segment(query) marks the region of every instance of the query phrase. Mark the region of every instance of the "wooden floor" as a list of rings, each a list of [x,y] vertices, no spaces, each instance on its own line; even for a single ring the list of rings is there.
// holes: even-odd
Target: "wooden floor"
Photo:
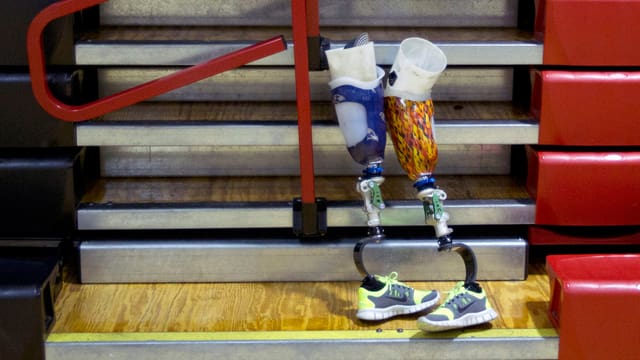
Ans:
[[[119,284],[82,285],[75,282],[71,272],[67,271],[61,292],[55,305],[57,320],[52,333],[201,332],[262,331],[302,331],[315,330],[416,329],[417,315],[400,317],[382,322],[364,322],[355,318],[358,282],[274,283],[209,283],[187,284]],[[477,329],[544,329],[553,328],[546,314],[549,298],[549,285],[544,265],[538,262],[531,262],[527,281],[499,281],[482,283],[499,317],[490,324],[480,325]],[[410,282],[416,288],[437,289],[444,298],[455,282]]]

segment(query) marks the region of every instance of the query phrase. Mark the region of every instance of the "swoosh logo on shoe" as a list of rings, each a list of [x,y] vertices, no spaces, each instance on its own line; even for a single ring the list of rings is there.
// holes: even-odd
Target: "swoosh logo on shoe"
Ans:
[[[471,301],[463,305],[464,304],[461,304],[457,305],[458,311],[461,313],[465,312],[466,310],[476,302],[476,300],[472,301]]]
[[[395,301],[403,302],[407,302],[408,298],[405,292],[404,294],[400,297],[398,297],[386,294],[381,297],[388,299]]]

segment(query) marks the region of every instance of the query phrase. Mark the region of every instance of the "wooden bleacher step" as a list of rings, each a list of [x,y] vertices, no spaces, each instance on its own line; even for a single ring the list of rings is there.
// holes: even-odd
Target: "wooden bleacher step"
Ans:
[[[289,102],[219,102],[215,103],[195,102],[186,103],[174,102],[153,102],[136,105],[104,116],[100,119],[77,125],[76,142],[82,146],[279,146],[298,146],[296,104]],[[538,142],[538,125],[532,120],[527,112],[510,102],[477,102],[449,101],[436,103],[438,144],[445,145],[456,145],[533,144]],[[326,102],[313,103],[314,146],[332,146],[342,150],[344,141],[337,125],[332,105]],[[390,141],[388,147],[393,148]]]
[[[192,65],[274,36],[283,35],[288,42],[288,50],[251,63],[254,66],[293,66],[293,45],[290,27],[165,27],[152,26],[120,27],[103,27],[96,31],[85,34],[76,44],[76,62],[81,65],[108,66],[183,66]],[[532,33],[514,28],[464,28],[408,27],[384,28],[367,26],[351,28],[322,26],[321,35],[329,39],[333,48],[341,48],[349,40],[362,32],[368,32],[376,50],[376,61],[381,66],[390,66],[393,62],[401,40],[408,37],[414,36],[428,39],[441,48],[447,57],[449,66],[464,65],[468,66],[497,65],[533,65],[542,63],[543,45],[534,39]],[[138,51],[143,46],[144,52]]]
[[[529,266],[529,275],[526,281],[510,282],[499,281],[482,283],[493,306],[500,315],[494,322],[463,330],[429,335],[416,329],[416,316],[403,316],[383,322],[363,322],[355,318],[358,282],[300,282],[244,283],[79,285],[67,275],[56,305],[57,321],[45,344],[47,360],[100,359],[107,356],[150,359],[242,357],[259,352],[262,359],[337,358],[358,358],[373,353],[391,358],[440,358],[446,355],[451,358],[557,359],[558,337],[546,315],[549,298],[549,283],[543,265],[536,263]],[[416,288],[437,289],[443,297],[455,282],[409,282]]]
[[[78,211],[78,230],[186,229],[243,228],[291,228],[291,200],[299,195],[299,182],[297,177],[199,177],[195,178],[142,178],[138,179],[120,178],[104,178],[96,182],[83,199]],[[523,186],[509,176],[441,176],[438,184],[448,192],[447,210],[451,213],[451,225],[524,225],[533,223],[535,204],[531,202]],[[359,227],[364,225],[361,200],[353,188],[355,179],[351,177],[319,177],[316,184],[318,196],[328,199],[328,227]],[[420,226],[424,224],[424,215],[421,203],[415,199],[415,192],[409,180],[402,176],[388,177],[382,188],[387,207],[382,216],[390,226]]]
[[[318,194],[329,199],[327,213],[329,233],[325,238],[307,241],[296,238],[292,233],[292,200],[299,192],[299,179],[295,177],[261,177],[137,178],[104,178],[96,182],[84,198],[78,212],[78,226],[81,231],[92,231],[81,238],[80,252],[83,282],[191,282],[224,281],[232,272],[235,281],[352,280],[359,276],[351,267],[353,246],[365,233],[361,200],[353,189],[354,177],[317,177]],[[474,230],[456,233],[458,240],[467,242],[474,248],[481,266],[480,278],[492,280],[520,280],[526,278],[527,244],[521,232],[510,230],[491,235],[487,230],[497,224],[513,226],[532,224],[535,206],[528,198],[523,186],[508,176],[441,176],[440,186],[451,189],[446,204],[453,226],[479,226]],[[463,270],[454,253],[444,257],[438,253],[431,228],[425,225],[422,204],[417,200],[410,182],[403,176],[390,176],[382,187],[387,206],[382,215],[383,223],[389,232],[388,241],[368,247],[366,255],[372,267],[384,272],[400,266],[407,279],[419,279],[444,280]],[[170,232],[176,229],[208,231],[206,235]],[[291,264],[299,264],[306,269],[300,273],[287,270]],[[93,234],[95,230],[120,231],[114,235]],[[144,230],[164,230],[160,233],[140,234]],[[410,236],[406,228],[418,227]],[[232,229],[249,229],[239,234]],[[123,231],[137,231],[134,235]]]

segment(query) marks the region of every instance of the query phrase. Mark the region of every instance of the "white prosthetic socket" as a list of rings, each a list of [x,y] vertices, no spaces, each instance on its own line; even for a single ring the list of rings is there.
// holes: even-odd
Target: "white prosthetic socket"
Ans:
[[[358,81],[367,82],[377,79],[378,75],[373,42],[368,42],[365,44],[348,48],[343,48],[327,50],[326,54],[329,66],[330,75],[332,81],[342,77],[354,79]]]
[[[431,90],[441,74],[445,69],[447,65],[447,60],[445,54],[436,46],[427,40],[413,37],[405,39],[401,43],[389,75],[389,80],[385,90],[385,96],[393,96],[414,101],[423,101],[431,98]]]
[[[380,164],[384,157],[384,148],[386,144],[386,126],[384,118],[382,80],[385,71],[375,65],[375,56],[373,44],[365,37],[366,44],[344,49],[334,49],[326,52],[331,78],[329,84],[339,125],[349,151],[355,161],[369,168],[374,163]]]

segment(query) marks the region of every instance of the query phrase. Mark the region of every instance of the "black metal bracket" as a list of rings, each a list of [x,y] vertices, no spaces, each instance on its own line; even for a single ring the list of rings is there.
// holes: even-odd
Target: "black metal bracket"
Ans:
[[[308,38],[308,48],[309,70],[313,71],[317,71],[328,70],[328,63],[327,58],[325,52],[330,49],[330,40],[321,36],[312,36]]]
[[[313,237],[324,236],[327,231],[327,208],[326,199],[322,198],[316,198],[314,203],[303,203],[300,197],[293,200],[293,230],[295,235],[301,237]]]

